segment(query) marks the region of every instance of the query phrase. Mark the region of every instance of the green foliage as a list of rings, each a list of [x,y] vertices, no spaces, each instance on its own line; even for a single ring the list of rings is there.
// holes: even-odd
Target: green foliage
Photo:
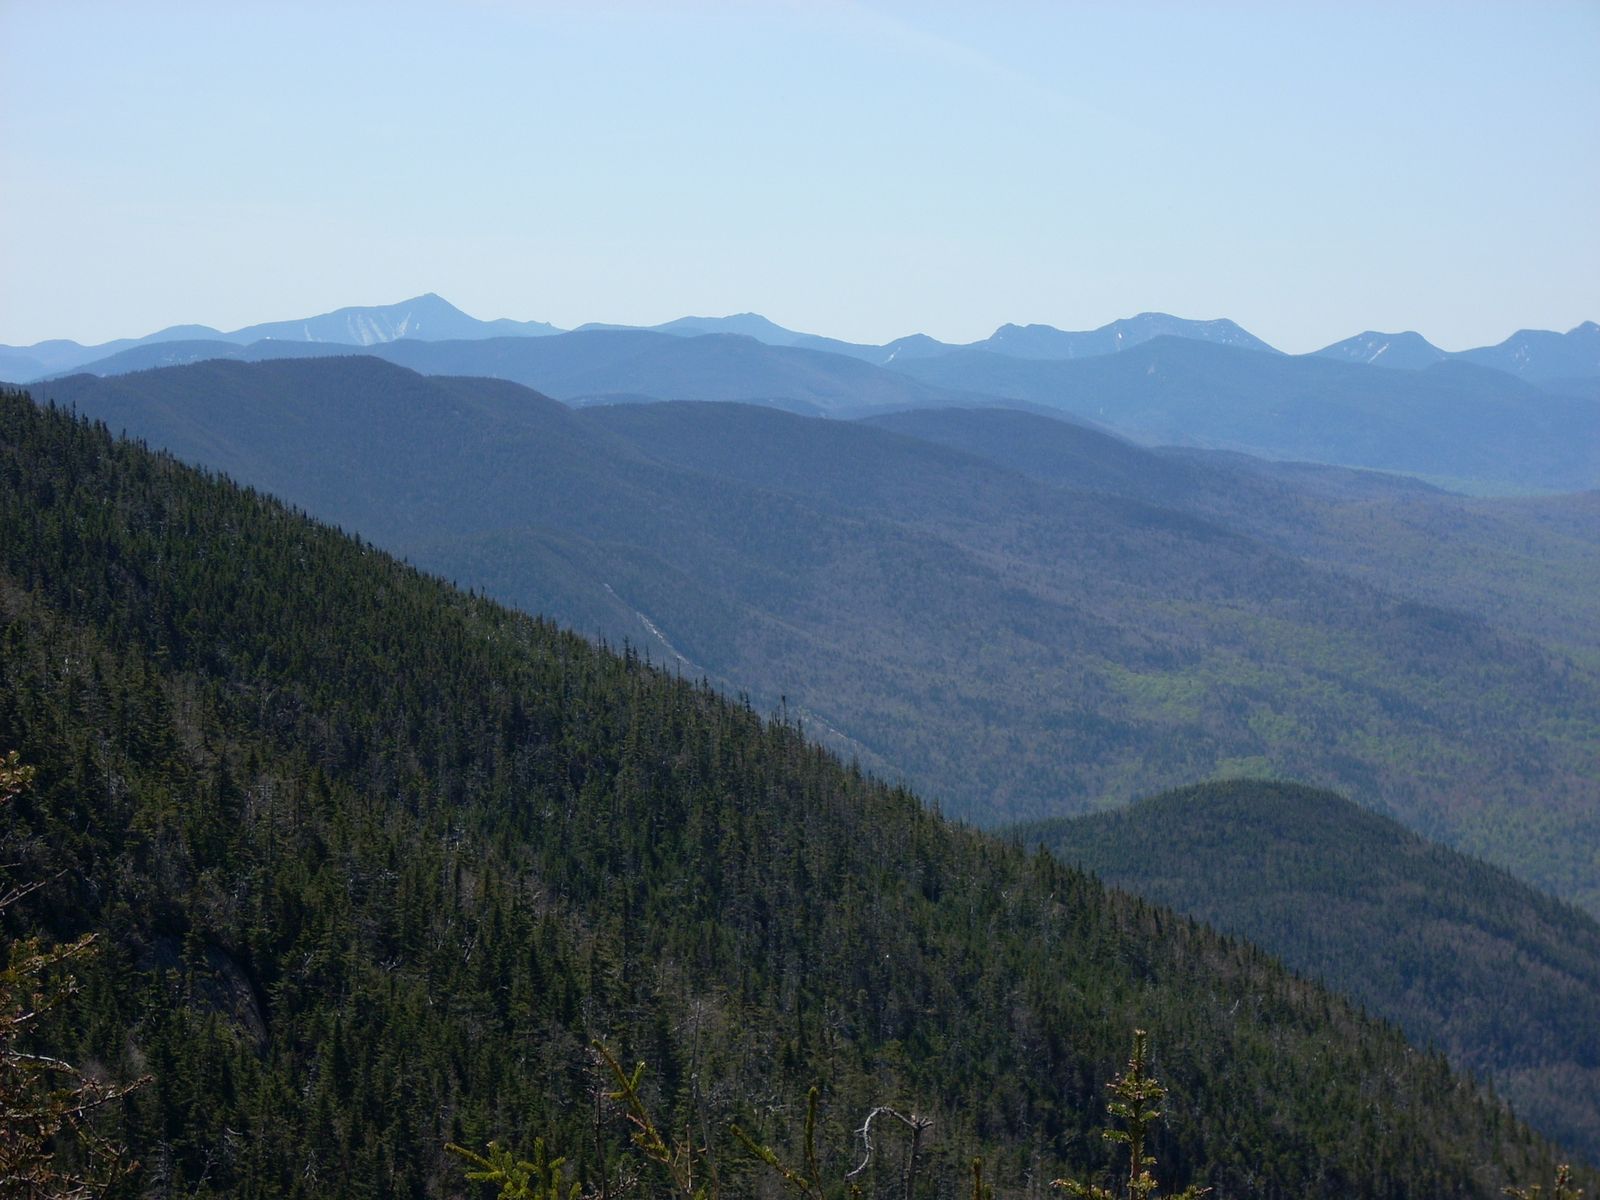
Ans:
[[[494,1141],[488,1142],[485,1155],[451,1143],[446,1144],[446,1149],[464,1159],[470,1168],[466,1173],[467,1180],[499,1186],[499,1200],[577,1200],[581,1193],[581,1183],[567,1183],[563,1172],[564,1158],[549,1159],[543,1138],[535,1138],[532,1160],[519,1159],[507,1149]]]
[[[30,1049],[47,1030],[51,1019],[78,992],[77,980],[62,969],[88,960],[94,952],[95,935],[85,934],[64,945],[48,946],[38,936],[6,941],[0,975],[0,1195],[79,1200],[100,1194],[136,1169],[121,1147],[95,1130],[93,1119],[100,1110],[122,1099],[145,1081],[122,1085],[89,1077],[70,1063]],[[27,790],[37,772],[13,749],[0,756],[0,810]],[[0,914],[41,886],[39,881],[14,883],[0,875]]]
[[[1126,1200],[1152,1200],[1159,1186],[1152,1173],[1157,1159],[1144,1152],[1153,1126],[1163,1115],[1155,1106],[1166,1096],[1166,1089],[1147,1073],[1147,1032],[1134,1030],[1133,1051],[1126,1070],[1107,1085],[1112,1094],[1106,1110],[1125,1127],[1105,1130],[1103,1139],[1127,1146],[1129,1158]],[[666,1167],[677,1193],[699,1200],[712,1200],[721,1194],[714,1175],[709,1185],[694,1185],[696,1161],[709,1161],[709,1147],[690,1140],[668,1144],[659,1133],[638,1090],[646,1065],[641,1063],[628,1073],[602,1044],[596,1043],[596,1054],[619,1086],[609,1097],[621,1103],[633,1130],[633,1145],[647,1159]],[[487,1159],[454,1145],[446,1147],[479,1168],[468,1179],[503,1184],[505,1200],[532,1198],[561,1200],[560,1159],[547,1163],[543,1140],[539,1140],[533,1162],[520,1162],[492,1141]],[[816,1144],[818,1088],[808,1092],[803,1138],[803,1169],[790,1168],[773,1148],[758,1142],[734,1123],[730,1132],[755,1158],[773,1169],[787,1188],[804,1200],[826,1200],[829,1190],[823,1185]],[[862,1189],[851,1181],[869,1165],[874,1151],[871,1135],[872,1120],[883,1114],[899,1121],[912,1132],[902,1175],[902,1200],[911,1200],[916,1194],[917,1147],[932,1122],[879,1105],[870,1113],[859,1132],[866,1146],[866,1160],[845,1176],[847,1195],[858,1200]],[[1101,1186],[1061,1178],[1051,1184],[1082,1200],[1119,1200],[1115,1194]],[[971,1159],[972,1200],[993,1200],[993,1189],[984,1183],[982,1158]],[[1211,1189],[1194,1185],[1175,1195],[1172,1200],[1198,1200]],[[1529,1200],[1528,1195],[1509,1188],[1507,1193]],[[1565,1166],[1557,1172],[1564,1179]]]
[[[1125,1071],[1107,1084],[1112,1096],[1106,1107],[1109,1115],[1121,1122],[1122,1127],[1109,1128],[1101,1135],[1108,1141],[1127,1146],[1128,1161],[1125,1200],[1149,1200],[1156,1195],[1159,1184],[1152,1171],[1157,1159],[1146,1151],[1152,1128],[1163,1115],[1157,1106],[1167,1093],[1166,1089],[1147,1072],[1148,1034],[1144,1029],[1134,1030],[1132,1052]],[[1068,1179],[1057,1179],[1051,1184],[1082,1200],[1118,1200],[1115,1193],[1101,1186]],[[1209,1188],[1192,1185],[1174,1196],[1173,1200],[1196,1200],[1209,1192]]]
[[[641,1061],[628,1073],[603,1044],[596,1042],[594,1048],[616,1083],[617,1089],[609,1094],[609,1099],[620,1104],[632,1128],[631,1141],[644,1157],[665,1169],[675,1193],[691,1200],[711,1200],[720,1193],[715,1172],[715,1160],[709,1157],[709,1145],[697,1142],[691,1130],[681,1139],[674,1137],[670,1142],[662,1136],[640,1091],[646,1065]],[[711,1178],[696,1180],[703,1166]]]
[[[1572,1185],[1570,1164],[1562,1164],[1557,1168],[1550,1200],[1581,1200],[1583,1189]],[[1505,1188],[1505,1194],[1516,1200],[1539,1200],[1544,1195],[1541,1185],[1533,1185],[1527,1188],[1509,1187]]]
[[[973,1185],[971,1195],[971,1200],[993,1200],[994,1195],[993,1188],[984,1183],[983,1174],[983,1159],[974,1157],[971,1164]]]
[[[816,1126],[819,1089],[813,1086],[807,1094],[807,1108],[802,1142],[803,1168],[798,1169],[785,1165],[775,1150],[756,1141],[736,1123],[731,1126],[731,1133],[750,1153],[776,1171],[786,1185],[804,1200],[825,1200],[826,1196],[818,1163],[816,1144]]]
[[[1014,835],[1122,887],[1255,943],[1396,1023],[1417,1043],[1440,1047],[1460,1067],[1487,1077],[1536,1128],[1592,1161],[1600,1161],[1600,927],[1590,915],[1542,894],[1493,867],[1423,840],[1387,818],[1326,792],[1287,783],[1234,782],[1199,785],[1141,801],[1123,811],[1017,827]]]
[[[40,1052],[103,1069],[111,1079],[153,1076],[105,1129],[145,1164],[140,1186],[158,1194],[332,1200],[448,1194],[459,1185],[459,1159],[442,1148],[501,1142],[523,1162],[538,1140],[569,1153],[567,1182],[619,1194],[634,1147],[598,1114],[583,1050],[601,1030],[622,1059],[653,1064],[632,1086],[663,1146],[716,1147],[706,1132],[737,1124],[787,1163],[806,1162],[800,1119],[784,1100],[819,1086],[812,1179],[843,1181],[859,1116],[883,1105],[934,1121],[915,1161],[923,1192],[965,1191],[973,1153],[998,1180],[1104,1170],[1094,1110],[1135,1026],[1150,1029],[1177,1097],[1149,1147],[1176,1182],[1272,1196],[1481,1197],[1553,1170],[1552,1150],[1447,1065],[1250,948],[1102,886],[1087,875],[940,819],[908,792],[876,782],[742,703],[446,586],[271,501],[112,438],[109,432],[5,393],[0,408],[0,742],[39,769],[0,832],[26,877],[60,876],[7,911],[7,930],[64,944],[93,932],[100,954],[73,967],[82,986]],[[721,1191],[740,1197],[783,1186],[764,1161],[717,1155]],[[906,1157],[878,1154],[855,1180],[867,1198],[904,1194]]]

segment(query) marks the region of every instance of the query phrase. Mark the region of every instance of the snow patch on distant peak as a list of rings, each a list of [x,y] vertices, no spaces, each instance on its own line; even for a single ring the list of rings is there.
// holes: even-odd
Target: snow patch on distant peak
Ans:
[[[392,321],[383,315],[363,312],[349,314],[345,323],[349,339],[355,344],[365,346],[388,343],[404,337],[414,326],[414,316],[409,312],[397,321]]]

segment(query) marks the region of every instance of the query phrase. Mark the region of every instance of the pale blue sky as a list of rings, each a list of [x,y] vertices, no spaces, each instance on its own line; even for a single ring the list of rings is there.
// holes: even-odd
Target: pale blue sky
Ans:
[[[0,343],[21,344],[56,335],[94,342],[191,320],[226,328],[436,291],[477,317],[640,323],[753,309],[794,328],[872,342],[919,330],[953,341],[983,337],[1004,320],[1083,329],[1148,308],[1199,318],[1229,316],[1285,350],[1306,351],[1366,328],[1414,328],[1448,349],[1498,341],[1520,326],[1564,328],[1600,316],[1600,3],[995,4],[769,3],[109,3],[0,0]]]

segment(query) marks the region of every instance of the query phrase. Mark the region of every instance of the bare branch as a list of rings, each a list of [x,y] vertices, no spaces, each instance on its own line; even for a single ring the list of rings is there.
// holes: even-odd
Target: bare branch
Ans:
[[[857,1131],[864,1144],[864,1157],[861,1163],[845,1175],[846,1180],[854,1179],[866,1170],[872,1160],[874,1149],[871,1139],[871,1126],[874,1119],[881,1115],[891,1117],[901,1122],[912,1132],[914,1139],[919,1140],[922,1132],[932,1125],[931,1119],[920,1117],[914,1113],[908,1116],[889,1106],[878,1106],[870,1111],[863,1124]]]

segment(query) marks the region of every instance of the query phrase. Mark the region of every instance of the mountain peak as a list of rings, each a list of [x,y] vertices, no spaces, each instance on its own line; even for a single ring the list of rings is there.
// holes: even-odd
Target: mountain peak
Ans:
[[[471,340],[501,336],[533,336],[557,332],[553,327],[543,323],[502,320],[480,322],[432,291],[393,304],[374,306],[349,306],[307,318],[248,326],[225,335],[227,341],[246,345],[259,341],[289,341],[368,346],[400,340]]]
[[[393,308],[403,308],[421,306],[446,310],[453,313],[461,313],[461,310],[435,292],[429,291],[395,305],[387,306]]]
[[[1448,355],[1414,331],[1391,333],[1368,330],[1314,352],[1316,356],[1357,363],[1400,369],[1419,369],[1444,360]]]
[[[1587,320],[1564,334],[1547,330],[1521,329],[1496,346],[1479,348],[1462,352],[1460,357],[1477,364],[1503,370],[1534,383],[1565,378],[1600,378],[1600,324]]]
[[[1197,321],[1159,312],[1148,311],[1114,321],[1090,331],[1069,332],[1044,324],[1019,325],[1010,323],[1000,326],[989,339],[974,344],[973,348],[987,350],[1015,357],[1042,359],[1069,359],[1100,356],[1117,352],[1162,336],[1170,336],[1273,353],[1275,349],[1228,319]]]
[[[772,346],[791,346],[804,339],[804,335],[779,325],[759,313],[747,311],[720,317],[686,316],[651,327],[655,331],[680,336],[699,336],[711,334],[737,334]]]

